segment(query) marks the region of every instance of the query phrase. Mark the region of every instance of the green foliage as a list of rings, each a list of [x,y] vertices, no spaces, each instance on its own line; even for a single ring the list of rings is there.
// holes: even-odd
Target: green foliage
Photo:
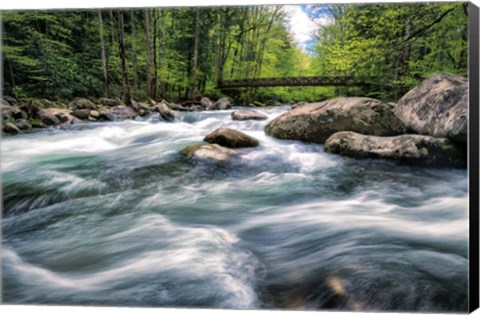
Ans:
[[[467,17],[464,3],[424,3],[420,4],[342,4],[309,6],[311,13],[319,12],[333,22],[320,27],[314,56],[307,55],[299,49],[286,29],[286,12],[279,6],[212,7],[200,9],[200,28],[195,32],[195,8],[165,8],[124,11],[125,57],[127,77],[133,98],[140,100],[147,100],[147,73],[151,73],[152,98],[177,101],[186,98],[192,88],[193,59],[195,34],[199,39],[196,90],[197,96],[204,95],[217,99],[226,93],[235,98],[237,104],[249,104],[256,100],[265,103],[269,101],[288,102],[319,101],[341,95],[365,95],[387,100],[396,99],[423,79],[436,72],[446,72],[467,75]],[[107,94],[111,97],[122,97],[122,60],[119,51],[119,23],[116,11],[102,10],[100,17],[97,10],[84,11],[48,11],[6,12],[2,14],[4,24],[3,45],[4,93],[23,98],[71,99],[78,96],[97,98]],[[217,80],[267,77],[310,76],[315,75],[350,75],[368,84],[363,87],[275,87],[218,91]],[[147,48],[149,44],[152,52],[151,60],[147,60]],[[145,19],[147,14],[149,18],[148,34]],[[107,76],[104,80],[104,63]]]
[[[326,10],[334,13],[334,23],[321,29],[319,42],[316,48],[317,55],[313,64],[316,74],[350,75],[371,85],[357,92],[365,95],[389,100],[397,99],[404,93],[432,74],[438,72],[446,72],[467,75],[467,42],[468,18],[464,9],[464,3],[424,3],[419,4],[329,5]]]

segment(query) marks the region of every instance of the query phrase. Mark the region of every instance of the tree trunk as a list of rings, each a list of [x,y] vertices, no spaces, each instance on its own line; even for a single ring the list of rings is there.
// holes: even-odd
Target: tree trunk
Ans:
[[[195,23],[194,40],[193,55],[192,64],[193,62],[192,71],[192,77],[190,95],[190,99],[194,100],[195,98],[197,82],[198,68],[198,45],[199,39],[200,17],[200,9],[197,7],[195,10]]]
[[[157,31],[158,17],[157,12],[155,9],[153,12],[154,23],[153,26],[153,69],[154,71],[153,76],[153,81],[152,86],[153,84],[153,90],[152,95],[153,93],[153,98],[156,99],[157,97],[157,84],[158,80],[157,61],[157,46],[158,36]]]
[[[15,82],[13,68],[12,63],[10,59],[11,58],[6,58],[8,65],[10,78],[11,80],[12,88],[15,88]],[[14,95],[15,97],[17,96],[15,95]]]
[[[128,81],[128,77],[126,64],[125,53],[124,30],[124,18],[123,11],[119,10],[117,13],[118,19],[118,37],[119,55],[121,63],[122,79],[122,85],[124,101],[126,105],[131,105],[131,98]]]
[[[146,67],[147,89],[147,96],[152,99],[152,88],[151,67],[151,63],[152,55],[151,48],[150,27],[150,11],[147,9],[145,12],[145,31],[147,50],[146,63]]]
[[[131,44],[132,69],[133,73],[133,94],[136,95],[138,90],[138,73],[137,60],[136,53],[137,55],[135,39],[136,39],[135,16],[135,11],[133,10],[129,13],[131,13],[131,25],[130,23],[132,39]]]
[[[107,63],[105,47],[104,38],[104,26],[103,21],[102,14],[101,10],[98,10],[99,28],[99,34],[101,50],[101,57],[103,76],[103,91],[104,97],[109,97],[108,82],[108,74]]]

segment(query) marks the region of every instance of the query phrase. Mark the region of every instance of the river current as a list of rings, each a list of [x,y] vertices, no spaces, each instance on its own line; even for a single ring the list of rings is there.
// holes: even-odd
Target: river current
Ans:
[[[325,153],[322,145],[274,139],[262,131],[267,122],[286,111],[287,107],[260,109],[270,118],[266,121],[233,121],[230,116],[232,110],[182,113],[182,117],[174,123],[165,122],[156,114],[133,121],[73,125],[64,130],[46,129],[35,133],[3,138],[1,144],[2,188],[3,192],[2,253],[3,302],[11,304],[42,304],[200,307],[246,309],[313,309],[433,311],[467,311],[468,281],[468,179],[466,170],[437,169],[405,166],[390,161],[353,159]],[[204,136],[220,126],[236,129],[260,140],[260,147],[241,150],[241,154],[225,164],[188,159],[179,153],[187,145],[201,143]]]

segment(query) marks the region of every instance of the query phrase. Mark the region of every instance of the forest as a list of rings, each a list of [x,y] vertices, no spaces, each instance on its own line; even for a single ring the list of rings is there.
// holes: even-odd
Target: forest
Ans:
[[[331,4],[303,5],[302,10],[318,27],[307,49],[299,48],[288,29],[289,14],[281,5],[270,6],[116,9],[73,11],[47,11],[3,12],[3,93],[18,99],[43,98],[54,100],[67,100],[77,97],[120,97],[127,105],[131,100],[162,99],[178,101],[206,96],[213,98],[228,95],[244,106],[254,101],[298,102],[303,101],[319,101],[340,95],[363,95],[385,100],[394,101],[422,80],[437,72],[445,72],[467,76],[468,7],[466,3],[391,4],[366,5],[350,4]],[[362,87],[295,87],[245,88],[237,90],[218,90],[217,81],[232,79],[274,77],[317,76],[348,75],[369,83]]]

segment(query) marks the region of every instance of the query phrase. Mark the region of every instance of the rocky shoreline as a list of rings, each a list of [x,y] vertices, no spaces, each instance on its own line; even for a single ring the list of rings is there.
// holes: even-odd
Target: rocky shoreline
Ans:
[[[292,109],[269,122],[265,128],[265,133],[278,139],[293,140],[323,144],[325,152],[358,158],[375,158],[395,160],[404,163],[423,166],[465,168],[467,164],[468,107],[468,80],[462,77],[450,74],[435,74],[410,91],[395,104],[389,103],[366,97],[341,97],[318,103],[301,103],[292,105]],[[4,97],[2,108],[3,132],[9,134],[28,132],[35,128],[50,126],[61,128],[69,124],[84,122],[125,120],[158,112],[167,123],[179,117],[178,111],[222,110],[232,108],[229,98],[222,98],[214,102],[205,97],[195,102],[187,102],[183,104],[172,104],[166,101],[133,102],[132,107],[123,105],[118,99],[102,98],[94,102],[84,98],[79,98],[59,108],[47,100],[18,104],[14,98]],[[226,128],[220,128],[205,136],[204,143],[188,146],[180,153],[193,158],[227,162],[230,157],[240,153],[239,149],[262,145],[259,141],[241,132]],[[266,120],[266,116],[260,112],[252,110],[236,110],[231,114],[232,120]]]

